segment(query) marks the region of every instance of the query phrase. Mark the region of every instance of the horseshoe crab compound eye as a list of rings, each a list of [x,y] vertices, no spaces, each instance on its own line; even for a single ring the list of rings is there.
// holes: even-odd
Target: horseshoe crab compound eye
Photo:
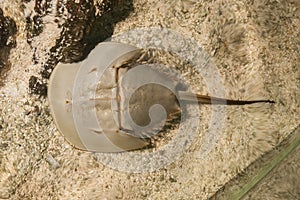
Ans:
[[[86,59],[80,63],[66,64],[59,63],[51,74],[48,91],[48,96],[51,112],[58,129],[71,144],[80,149],[85,150],[99,152],[119,152],[138,149],[145,147],[149,144],[143,139],[131,135],[120,129],[116,115],[117,110],[113,111],[118,97],[115,92],[116,84],[116,72],[115,68],[133,57],[140,52],[137,48],[132,46],[114,42],[104,42],[96,46]],[[99,97],[96,93],[100,87],[101,93]]]

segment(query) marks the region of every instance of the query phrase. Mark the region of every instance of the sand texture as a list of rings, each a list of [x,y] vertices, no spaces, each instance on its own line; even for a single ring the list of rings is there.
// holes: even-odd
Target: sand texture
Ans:
[[[273,0],[217,0],[213,1],[203,0],[68,0],[0,0],[0,34],[0,199],[207,199],[214,195],[222,186],[247,168],[252,163],[284,141],[300,122],[300,0],[277,1]],[[115,170],[99,162],[105,155],[81,151],[73,148],[58,131],[51,116],[47,96],[47,85],[51,72],[58,62],[72,63],[83,60],[96,45],[109,37],[137,28],[153,27],[168,28],[196,41],[207,53],[214,62],[220,74],[227,98],[245,100],[265,99],[274,100],[275,104],[263,103],[239,106],[225,106],[226,116],[224,125],[219,138],[207,157],[199,158],[201,145],[210,125],[211,105],[200,105],[199,129],[189,149],[178,159],[162,169],[153,172],[137,173],[128,173]],[[280,173],[291,174],[283,181],[299,183],[299,147],[285,162],[290,164],[282,164],[275,169],[276,180],[268,178],[272,184],[261,183],[249,199],[299,199],[299,190],[284,183],[280,190],[274,189],[285,176]],[[194,92],[206,94],[207,90],[201,79],[191,72],[187,76]]]

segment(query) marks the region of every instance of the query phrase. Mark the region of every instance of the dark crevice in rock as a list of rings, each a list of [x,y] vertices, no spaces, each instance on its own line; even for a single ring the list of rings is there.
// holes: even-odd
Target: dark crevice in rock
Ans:
[[[29,80],[29,87],[33,90],[34,90],[33,92],[38,95],[42,96],[46,96],[47,94],[47,86],[36,77],[35,76],[31,76]]]
[[[4,82],[3,81],[6,76],[7,72],[10,68],[11,65],[8,60],[9,58],[10,50],[16,46],[15,33],[16,35],[17,29],[16,24],[14,20],[10,17],[4,16],[2,9],[0,7],[0,86],[3,86]]]
[[[31,13],[30,15],[26,17],[26,22],[27,40],[28,44],[31,44],[32,39],[42,33],[44,25],[42,19],[43,17],[51,12],[51,8],[52,4],[51,0],[42,1],[38,0],[35,0],[35,4],[34,9],[35,13]],[[30,1],[24,1],[24,3],[28,3]]]
[[[69,63],[81,61],[86,58],[89,53],[98,43],[103,41],[112,36],[115,24],[125,19],[133,9],[132,0],[128,1],[116,0],[103,0],[101,5],[94,5],[93,1],[80,0],[80,3],[76,3],[72,0],[69,0],[64,4],[57,3],[58,7],[64,5],[62,8],[57,8],[56,14],[58,18],[62,17],[62,13],[66,8],[70,15],[68,17],[62,25],[62,29],[60,37],[56,40],[56,45],[51,48],[49,54],[49,58],[43,66],[41,72],[41,78],[31,77],[29,85],[31,93],[43,96],[47,95],[47,82],[55,65],[59,62]],[[101,15],[97,17],[96,11],[97,9],[101,11]]]

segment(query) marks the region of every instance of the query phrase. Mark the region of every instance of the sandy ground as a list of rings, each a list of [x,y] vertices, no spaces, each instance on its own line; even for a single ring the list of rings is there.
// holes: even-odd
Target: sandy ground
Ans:
[[[135,0],[130,4],[131,10],[126,18],[115,23],[113,33],[117,34],[138,27],[149,27],[154,26],[169,28],[197,41],[213,59],[221,75],[226,91],[226,97],[233,99],[253,99],[262,98],[275,100],[275,105],[266,104],[226,107],[226,122],[220,138],[209,155],[203,159],[199,159],[199,151],[201,144],[201,136],[206,134],[209,126],[204,116],[199,134],[190,149],[178,160],[163,169],[150,173],[133,174],[116,171],[100,163],[94,153],[77,150],[71,147],[57,130],[50,114],[47,98],[31,93],[30,81],[34,75],[42,83],[47,81],[47,76],[40,73],[52,69],[45,66],[57,51],[57,59],[63,61],[75,61],[79,56],[66,47],[61,52],[58,48],[52,49],[57,45],[57,41],[61,41],[61,46],[68,46],[68,32],[62,24],[72,17],[72,12],[86,12],[78,3],[78,9],[66,6],[67,1],[53,0],[51,5],[40,8],[46,12],[40,16],[44,28],[40,32],[37,23],[29,24],[36,32],[28,28],[28,15],[32,18],[38,13],[39,9],[34,10],[35,5],[34,1],[2,0],[0,6],[4,14],[12,18],[17,26],[16,47],[11,50],[9,60],[11,67],[3,81],[5,85],[0,88],[0,198],[5,199],[207,199],[226,183],[264,153],[278,145],[299,123],[300,89],[300,4],[298,0],[278,1],[254,1],[250,0],[236,1],[226,0],[204,1],[183,0],[179,1]],[[209,116],[209,106],[201,106],[202,115]],[[103,9],[96,9],[92,15],[102,16]],[[292,195],[300,195],[296,192],[291,190]],[[78,46],[69,46],[80,51]],[[297,161],[299,153],[293,155]],[[65,7],[64,12],[57,8]],[[195,92],[202,90],[195,87]],[[87,26],[80,23],[76,23],[80,26]],[[102,20],[96,17],[92,20]]]
[[[299,159],[300,149],[299,147],[294,151],[279,165],[268,175],[266,176],[264,180],[255,187],[250,193],[246,195],[244,199],[272,199],[270,200],[277,199],[295,199],[299,198],[300,194],[299,193],[300,189],[299,176],[300,172],[299,171]]]

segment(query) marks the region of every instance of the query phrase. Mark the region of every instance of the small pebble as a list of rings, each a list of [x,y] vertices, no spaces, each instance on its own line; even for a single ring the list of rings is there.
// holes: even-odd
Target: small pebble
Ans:
[[[48,155],[46,158],[46,160],[53,169],[56,169],[60,167],[60,164],[51,156],[53,155]]]

